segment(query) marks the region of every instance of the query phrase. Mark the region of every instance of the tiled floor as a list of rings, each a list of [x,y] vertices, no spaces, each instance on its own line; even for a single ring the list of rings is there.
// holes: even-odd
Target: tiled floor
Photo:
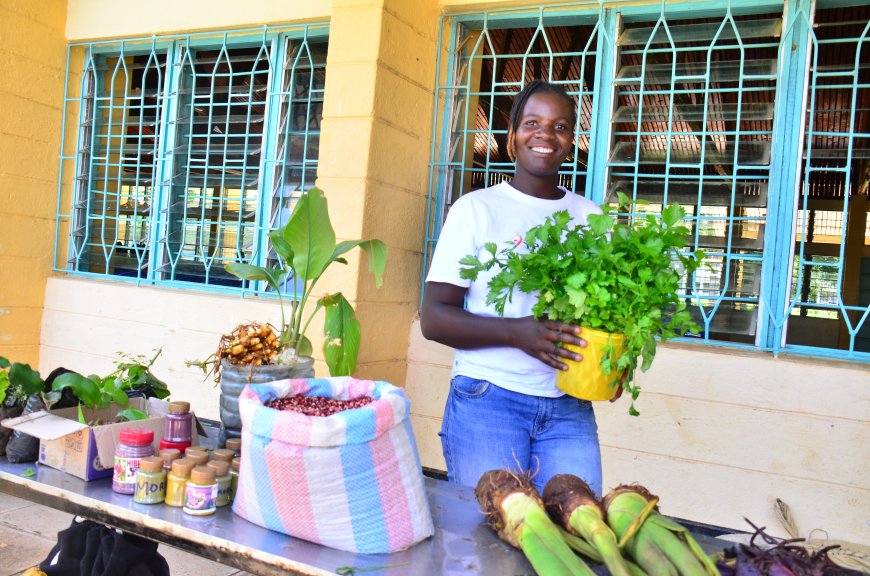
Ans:
[[[0,493],[0,576],[15,576],[42,561],[56,542],[58,532],[68,527],[72,520],[72,515]],[[167,560],[172,576],[244,576],[248,573],[178,550],[166,545],[160,545],[158,550]]]

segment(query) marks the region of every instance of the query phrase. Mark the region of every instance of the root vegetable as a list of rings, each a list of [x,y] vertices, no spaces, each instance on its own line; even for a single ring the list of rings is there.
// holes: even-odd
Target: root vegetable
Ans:
[[[546,510],[556,523],[570,533],[581,537],[598,551],[602,561],[613,576],[630,576],[631,572],[618,546],[616,537],[604,519],[604,512],[590,487],[579,477],[568,474],[559,474],[548,480],[543,493],[543,498]]]
[[[482,476],[475,489],[475,496],[482,507],[489,523],[504,541],[521,549],[539,575],[547,576],[574,575],[590,575],[595,574],[568,546],[563,539],[558,528],[547,515],[539,494],[527,476],[514,474],[505,470],[491,470]]]

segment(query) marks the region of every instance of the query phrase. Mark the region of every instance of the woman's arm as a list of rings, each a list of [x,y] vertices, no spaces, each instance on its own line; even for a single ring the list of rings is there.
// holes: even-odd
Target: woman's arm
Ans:
[[[578,326],[557,321],[537,320],[531,316],[519,318],[484,317],[471,313],[464,309],[464,299],[468,289],[448,283],[427,282],[421,313],[421,329],[426,338],[459,349],[470,349],[505,346],[517,348],[555,369],[566,370],[567,366],[558,359],[567,358],[579,361],[583,357],[556,344],[562,342],[584,347],[587,343],[579,337],[581,330]]]

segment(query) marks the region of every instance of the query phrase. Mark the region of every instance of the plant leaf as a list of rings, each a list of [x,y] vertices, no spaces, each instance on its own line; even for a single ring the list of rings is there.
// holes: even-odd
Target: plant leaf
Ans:
[[[332,376],[349,376],[355,371],[360,342],[360,325],[350,304],[341,293],[324,296],[317,304],[322,305],[325,309],[324,333],[325,339],[323,348],[324,358]]]
[[[275,251],[283,260],[288,265],[292,265],[294,254],[293,247],[285,240],[281,230],[279,229],[270,231],[268,235],[272,246]]]
[[[92,379],[76,373],[64,373],[52,382],[52,391],[59,392],[67,388],[71,389],[76,397],[89,408],[95,408],[100,404],[101,398],[101,390],[98,382],[99,378]]]
[[[135,408],[128,408],[117,413],[116,417],[126,419],[127,421],[131,421],[147,419],[148,415],[144,412]]]
[[[296,349],[297,356],[311,356],[313,353],[313,346],[309,338],[303,335],[304,336],[300,336]]]
[[[9,379],[11,386],[20,387],[28,396],[40,393],[45,389],[45,383],[38,372],[34,370],[27,364],[16,363],[12,364],[8,374]]]
[[[387,247],[382,241],[375,239],[370,240],[359,240],[343,241],[338,244],[334,250],[330,260],[335,261],[343,260],[338,257],[357,246],[367,253],[369,263],[369,271],[375,275],[375,282],[377,287],[382,286],[382,276],[385,269],[387,254]]]
[[[28,478],[36,476],[35,472],[32,468],[28,467],[21,474],[22,477]]]
[[[327,202],[321,190],[315,187],[307,191],[298,201],[289,219],[282,232],[282,237],[293,250],[292,267],[297,278],[304,282],[317,279],[331,260],[336,244],[335,234],[329,217]]]
[[[2,356],[0,356],[0,369],[4,369],[9,367],[10,365],[10,361],[6,358]]]
[[[274,290],[279,291],[284,280],[288,272],[286,269],[269,269],[264,267],[236,262],[228,263],[224,266],[226,271],[244,280],[255,281],[266,281]]]

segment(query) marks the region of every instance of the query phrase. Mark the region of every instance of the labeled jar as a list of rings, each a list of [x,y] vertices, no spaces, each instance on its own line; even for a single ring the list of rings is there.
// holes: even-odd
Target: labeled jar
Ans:
[[[163,449],[159,451],[159,455],[164,463],[162,465],[164,470],[168,473],[171,468],[171,465],[174,460],[181,458],[181,454],[179,450],[175,449]]]
[[[167,475],[167,482],[165,502],[167,505],[175,507],[183,507],[185,498],[186,484],[191,471],[195,464],[192,460],[186,459],[177,459],[172,462],[171,470]]]
[[[241,458],[237,457],[232,460],[230,470],[231,481],[230,502],[234,501],[235,494],[236,494],[238,487],[240,464],[240,459]]]
[[[116,492],[130,495],[134,494],[136,485],[136,473],[139,467],[141,459],[154,455],[153,440],[153,431],[140,428],[125,428],[120,431],[119,440],[115,450],[112,489]]]
[[[212,460],[208,462],[207,466],[215,470],[215,478],[218,488],[215,506],[220,507],[226,506],[230,503],[231,491],[232,487],[231,485],[232,479],[230,475],[230,463],[222,460]]]
[[[235,456],[234,452],[229,449],[216,449],[212,451],[210,460],[212,461],[219,460],[227,462],[229,464]]]
[[[141,459],[139,468],[136,475],[136,486],[134,496],[134,501],[143,504],[154,504],[161,503],[165,500],[166,490],[166,471],[163,469],[164,459],[158,456],[145,457]]]
[[[198,516],[203,516],[215,513],[218,485],[215,479],[215,469],[208,466],[196,466],[190,472],[190,476],[186,484],[183,511],[188,514]]]
[[[235,456],[236,457],[240,456],[241,450],[241,438],[228,438],[225,443],[225,448],[233,451]]]
[[[208,461],[208,453],[205,449],[197,447],[190,447],[184,450],[185,458],[189,458],[195,462],[197,466],[204,466]]]

